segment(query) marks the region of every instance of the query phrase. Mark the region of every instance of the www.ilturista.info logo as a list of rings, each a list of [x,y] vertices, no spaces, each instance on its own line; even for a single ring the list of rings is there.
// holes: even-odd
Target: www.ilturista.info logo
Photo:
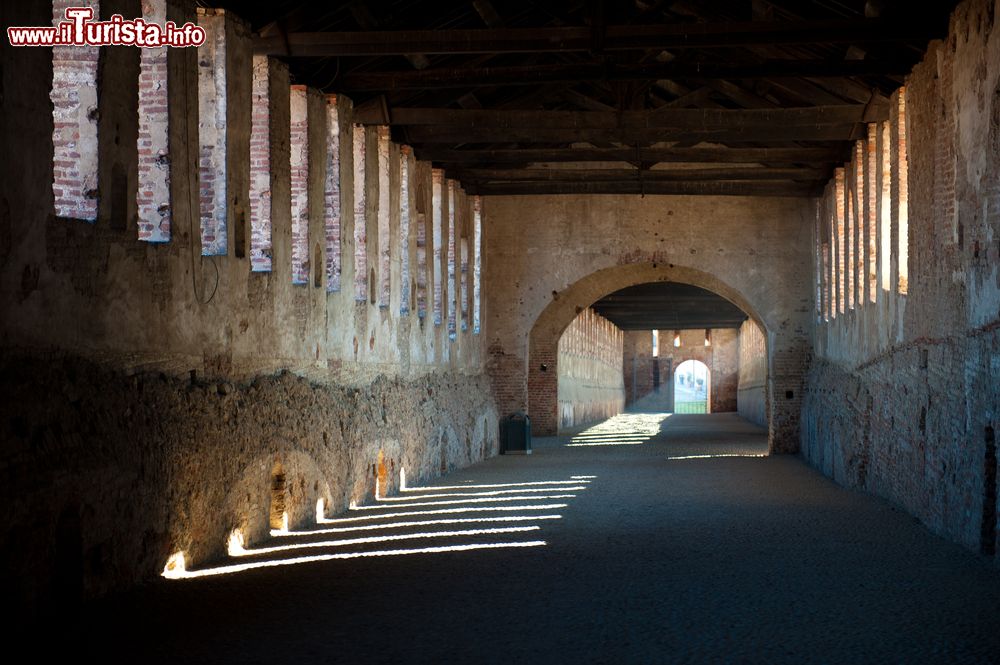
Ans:
[[[179,27],[171,20],[162,25],[146,21],[141,18],[127,20],[117,13],[108,21],[93,21],[94,10],[90,7],[70,7],[65,10],[65,20],[53,27],[7,27],[8,40],[12,46],[92,46],[115,45],[136,46],[146,48],[199,46],[205,42],[206,30],[190,21]]]

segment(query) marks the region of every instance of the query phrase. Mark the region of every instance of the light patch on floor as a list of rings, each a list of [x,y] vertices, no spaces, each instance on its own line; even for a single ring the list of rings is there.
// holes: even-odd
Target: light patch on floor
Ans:
[[[420,507],[455,504],[481,503],[498,502],[519,501],[550,500],[575,498],[576,494],[556,494],[552,495],[530,496],[495,497],[474,498],[408,503],[402,505],[384,504],[357,506],[350,510],[355,511],[378,510],[381,509],[390,508],[394,509],[401,508]]]
[[[399,528],[421,526],[466,524],[481,523],[502,523],[547,520],[562,519],[562,515],[499,516],[480,518],[458,518],[389,523],[385,524],[375,524],[347,527],[324,528],[273,534],[282,537],[324,534],[330,534],[377,530],[389,530]]]
[[[229,574],[260,568],[296,565],[306,563],[359,558],[396,556],[493,549],[538,547],[547,545],[546,541],[532,541],[501,543],[474,543],[461,545],[408,549],[371,551],[372,552],[350,552],[309,556],[285,559],[236,564],[193,570],[187,570],[181,565],[174,568],[169,575],[165,569],[163,576],[172,579],[186,579]]]
[[[345,546],[416,539],[445,538],[527,532],[541,530],[538,525],[482,529],[471,529],[455,531],[427,532],[381,536],[301,543],[248,549],[244,548],[236,551],[230,551],[230,555],[239,557],[269,554],[302,549]]]
[[[567,447],[597,446],[640,445],[647,442],[655,436],[660,433],[662,423],[673,414],[667,413],[623,413],[613,417],[572,437]]]

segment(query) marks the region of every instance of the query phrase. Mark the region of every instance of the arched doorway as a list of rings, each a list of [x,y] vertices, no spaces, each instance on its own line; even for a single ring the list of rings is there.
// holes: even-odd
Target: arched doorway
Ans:
[[[714,275],[690,267],[650,262],[621,265],[593,272],[554,295],[552,300],[538,316],[530,331],[528,341],[525,405],[532,422],[532,432],[540,437],[557,434],[559,421],[558,398],[558,340],[577,315],[604,296],[628,287],[646,283],[668,281],[697,286],[721,296],[743,310],[764,332],[767,379],[765,394],[770,446],[773,452],[791,452],[797,449],[797,425],[792,428],[796,436],[775,444],[776,423],[784,427],[797,421],[798,414],[789,398],[789,408],[775,414],[774,383],[771,373],[774,352],[769,327],[755,306],[739,291]]]
[[[704,414],[710,412],[710,388],[711,374],[707,365],[699,360],[689,359],[680,363],[674,371],[674,413],[681,414]]]

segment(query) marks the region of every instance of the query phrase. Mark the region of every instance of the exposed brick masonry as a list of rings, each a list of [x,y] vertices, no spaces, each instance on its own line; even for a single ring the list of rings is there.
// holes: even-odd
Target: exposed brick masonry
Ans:
[[[354,123],[352,131],[353,166],[354,222],[354,264],[355,268],[354,287],[354,295],[355,301],[362,302],[368,299],[368,270],[366,212],[366,135],[365,126]]]
[[[293,284],[302,285],[308,283],[309,269],[309,200],[308,181],[309,177],[307,88],[303,85],[293,85],[290,90],[291,134],[290,142],[291,158],[292,242],[291,252]]]
[[[168,242],[171,236],[170,159],[168,140],[169,111],[167,66],[169,48],[142,48],[141,53],[138,104],[139,130],[137,143],[138,159],[138,238],[150,242]],[[145,20],[162,24],[166,17],[166,0],[142,0],[142,15]]]
[[[250,210],[251,244],[250,255],[252,271],[270,271],[272,267],[271,173],[270,108],[270,60],[265,56],[254,56],[253,61],[251,133],[250,152]]]
[[[60,217],[79,219],[94,222],[97,217],[98,177],[97,148],[98,139],[97,82],[99,47],[83,46],[60,46],[52,48],[52,85],[50,97],[53,107],[53,190],[55,214]],[[92,7],[95,16],[99,16],[99,0],[52,0],[53,24],[65,20],[64,10],[69,7]]]
[[[205,42],[198,48],[199,154],[199,188],[201,242],[203,255],[224,255],[228,252],[227,229],[227,134],[228,128],[227,103],[226,31],[224,11],[198,8],[198,25],[204,29],[206,34]]]
[[[988,487],[997,465],[988,443],[997,426],[999,399],[996,360],[1000,355],[1000,281],[997,277],[1000,193],[1000,126],[995,122],[1000,101],[993,85],[1000,73],[996,56],[997,28],[992,0],[968,0],[953,13],[948,39],[933,45],[891,101],[889,121],[869,129],[866,148],[869,175],[864,184],[874,201],[875,233],[867,237],[875,252],[875,301],[818,324],[802,415],[802,452],[809,462],[841,483],[875,493],[903,507],[937,533],[981,552],[996,552],[997,497]]]

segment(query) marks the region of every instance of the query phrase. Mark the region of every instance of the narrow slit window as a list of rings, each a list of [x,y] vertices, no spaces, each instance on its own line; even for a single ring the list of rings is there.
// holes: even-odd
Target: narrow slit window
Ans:
[[[328,292],[338,292],[341,288],[342,260],[341,256],[342,250],[341,230],[342,226],[342,207],[340,173],[340,117],[337,97],[330,94],[327,98],[326,178],[324,192],[324,223],[326,239],[326,271]]]
[[[813,277],[815,290],[815,299],[814,304],[817,320],[821,320],[823,312],[823,296],[822,252],[821,231],[822,221],[821,208],[817,205],[814,226],[814,273]]]
[[[227,174],[226,165],[227,143],[227,126],[225,17],[203,8],[198,8],[198,25],[205,30],[206,37],[204,43],[198,47],[199,158],[200,220],[202,251],[203,256],[223,255],[227,254]]]
[[[455,181],[448,179],[447,184],[447,270],[448,281],[447,286],[447,304],[448,332],[450,337],[454,339],[456,332],[456,299],[457,294],[456,285],[456,241],[455,234],[456,230],[455,209],[456,188]]]
[[[842,167],[835,170],[835,182],[836,232],[834,236],[836,259],[836,310],[841,314],[845,313],[846,296],[845,267],[845,226],[846,222],[845,215],[845,172]]]
[[[432,255],[433,265],[433,316],[435,325],[441,325],[442,321],[442,216],[442,189],[444,177],[444,172],[440,169],[432,169],[432,233],[433,251]]]
[[[868,286],[868,301],[872,303],[876,302],[878,286],[878,250],[877,183],[876,175],[877,167],[877,126],[873,122],[867,126],[868,133],[865,143],[865,161],[866,239],[866,278]]]
[[[898,241],[899,273],[898,288],[900,294],[905,295],[908,291],[908,159],[907,152],[905,88],[900,88],[898,94],[897,146],[898,170]]]
[[[250,165],[250,200],[251,248],[250,252],[251,270],[257,272],[268,272],[272,270],[271,170],[270,149],[270,60],[267,56],[253,56],[251,111]]]
[[[469,304],[468,300],[469,296],[469,254],[468,239],[463,236],[460,242],[460,251],[461,265],[460,279],[461,285],[460,289],[461,317],[461,331],[468,330]]]
[[[170,162],[168,148],[169,113],[167,61],[168,48],[142,48],[140,55],[140,73],[138,107],[139,122],[137,144],[138,159],[137,168],[137,194],[138,236],[140,240],[157,243],[170,241],[172,213],[170,202]],[[142,4],[144,21],[164,24],[166,20],[166,0],[145,0]]]
[[[378,152],[378,202],[377,225],[378,259],[378,306],[387,308],[390,304],[391,284],[390,211],[390,166],[389,161],[390,145],[389,126],[379,126],[377,130]]]
[[[50,93],[53,109],[53,191],[55,216],[94,222],[97,218],[98,190],[98,114],[97,81],[99,46],[55,46],[52,50],[52,87]],[[95,21],[99,18],[99,1],[53,0],[53,25],[69,20],[79,13],[70,8],[89,9]]]
[[[856,213],[854,205],[854,189],[855,181],[853,174],[852,164],[848,163],[845,169],[845,184],[844,193],[846,197],[845,206],[845,232],[844,263],[846,293],[845,297],[847,310],[854,309],[856,302],[856,263],[855,259],[856,249]]]
[[[867,263],[867,223],[864,172],[865,156],[864,141],[855,141],[853,172],[854,179],[853,196],[852,200],[855,213],[854,246],[855,296],[856,307],[861,307],[867,299],[868,282]]]
[[[473,208],[473,232],[474,236],[473,251],[473,334],[479,334],[481,329],[481,275],[482,253],[482,224],[481,199],[478,195],[474,197]]]
[[[415,199],[416,213],[416,252],[417,264],[416,293],[417,315],[422,318],[427,315],[427,302],[428,258],[427,245],[429,233],[427,227],[428,222],[426,214],[427,208],[427,190],[422,182],[417,186]]]
[[[835,195],[835,182],[828,185],[826,200],[827,204],[826,211],[826,217],[827,232],[826,236],[828,248],[827,253],[827,310],[829,320],[837,316],[836,288],[837,277],[836,272],[836,247],[836,207],[834,199]]]
[[[292,284],[303,285],[308,282],[308,246],[309,211],[308,198],[308,133],[307,90],[305,85],[292,85],[290,92],[290,150],[292,246],[291,256],[292,270]]]
[[[359,124],[353,124],[353,164],[354,222],[355,302],[362,302],[368,300],[367,232],[366,225],[365,150],[366,133],[364,125]]]
[[[880,175],[879,223],[880,233],[881,288],[885,291],[892,291],[891,267],[892,263],[891,234],[892,201],[891,196],[892,185],[891,168],[891,151],[889,147],[891,132],[889,121],[884,121],[880,127],[878,137],[878,151],[881,164]]]
[[[410,195],[410,166],[409,162],[412,151],[408,146],[401,146],[399,163],[400,201],[400,219],[399,234],[401,263],[400,268],[400,314],[405,315],[409,313],[411,307],[410,242],[410,212],[411,208]]]

